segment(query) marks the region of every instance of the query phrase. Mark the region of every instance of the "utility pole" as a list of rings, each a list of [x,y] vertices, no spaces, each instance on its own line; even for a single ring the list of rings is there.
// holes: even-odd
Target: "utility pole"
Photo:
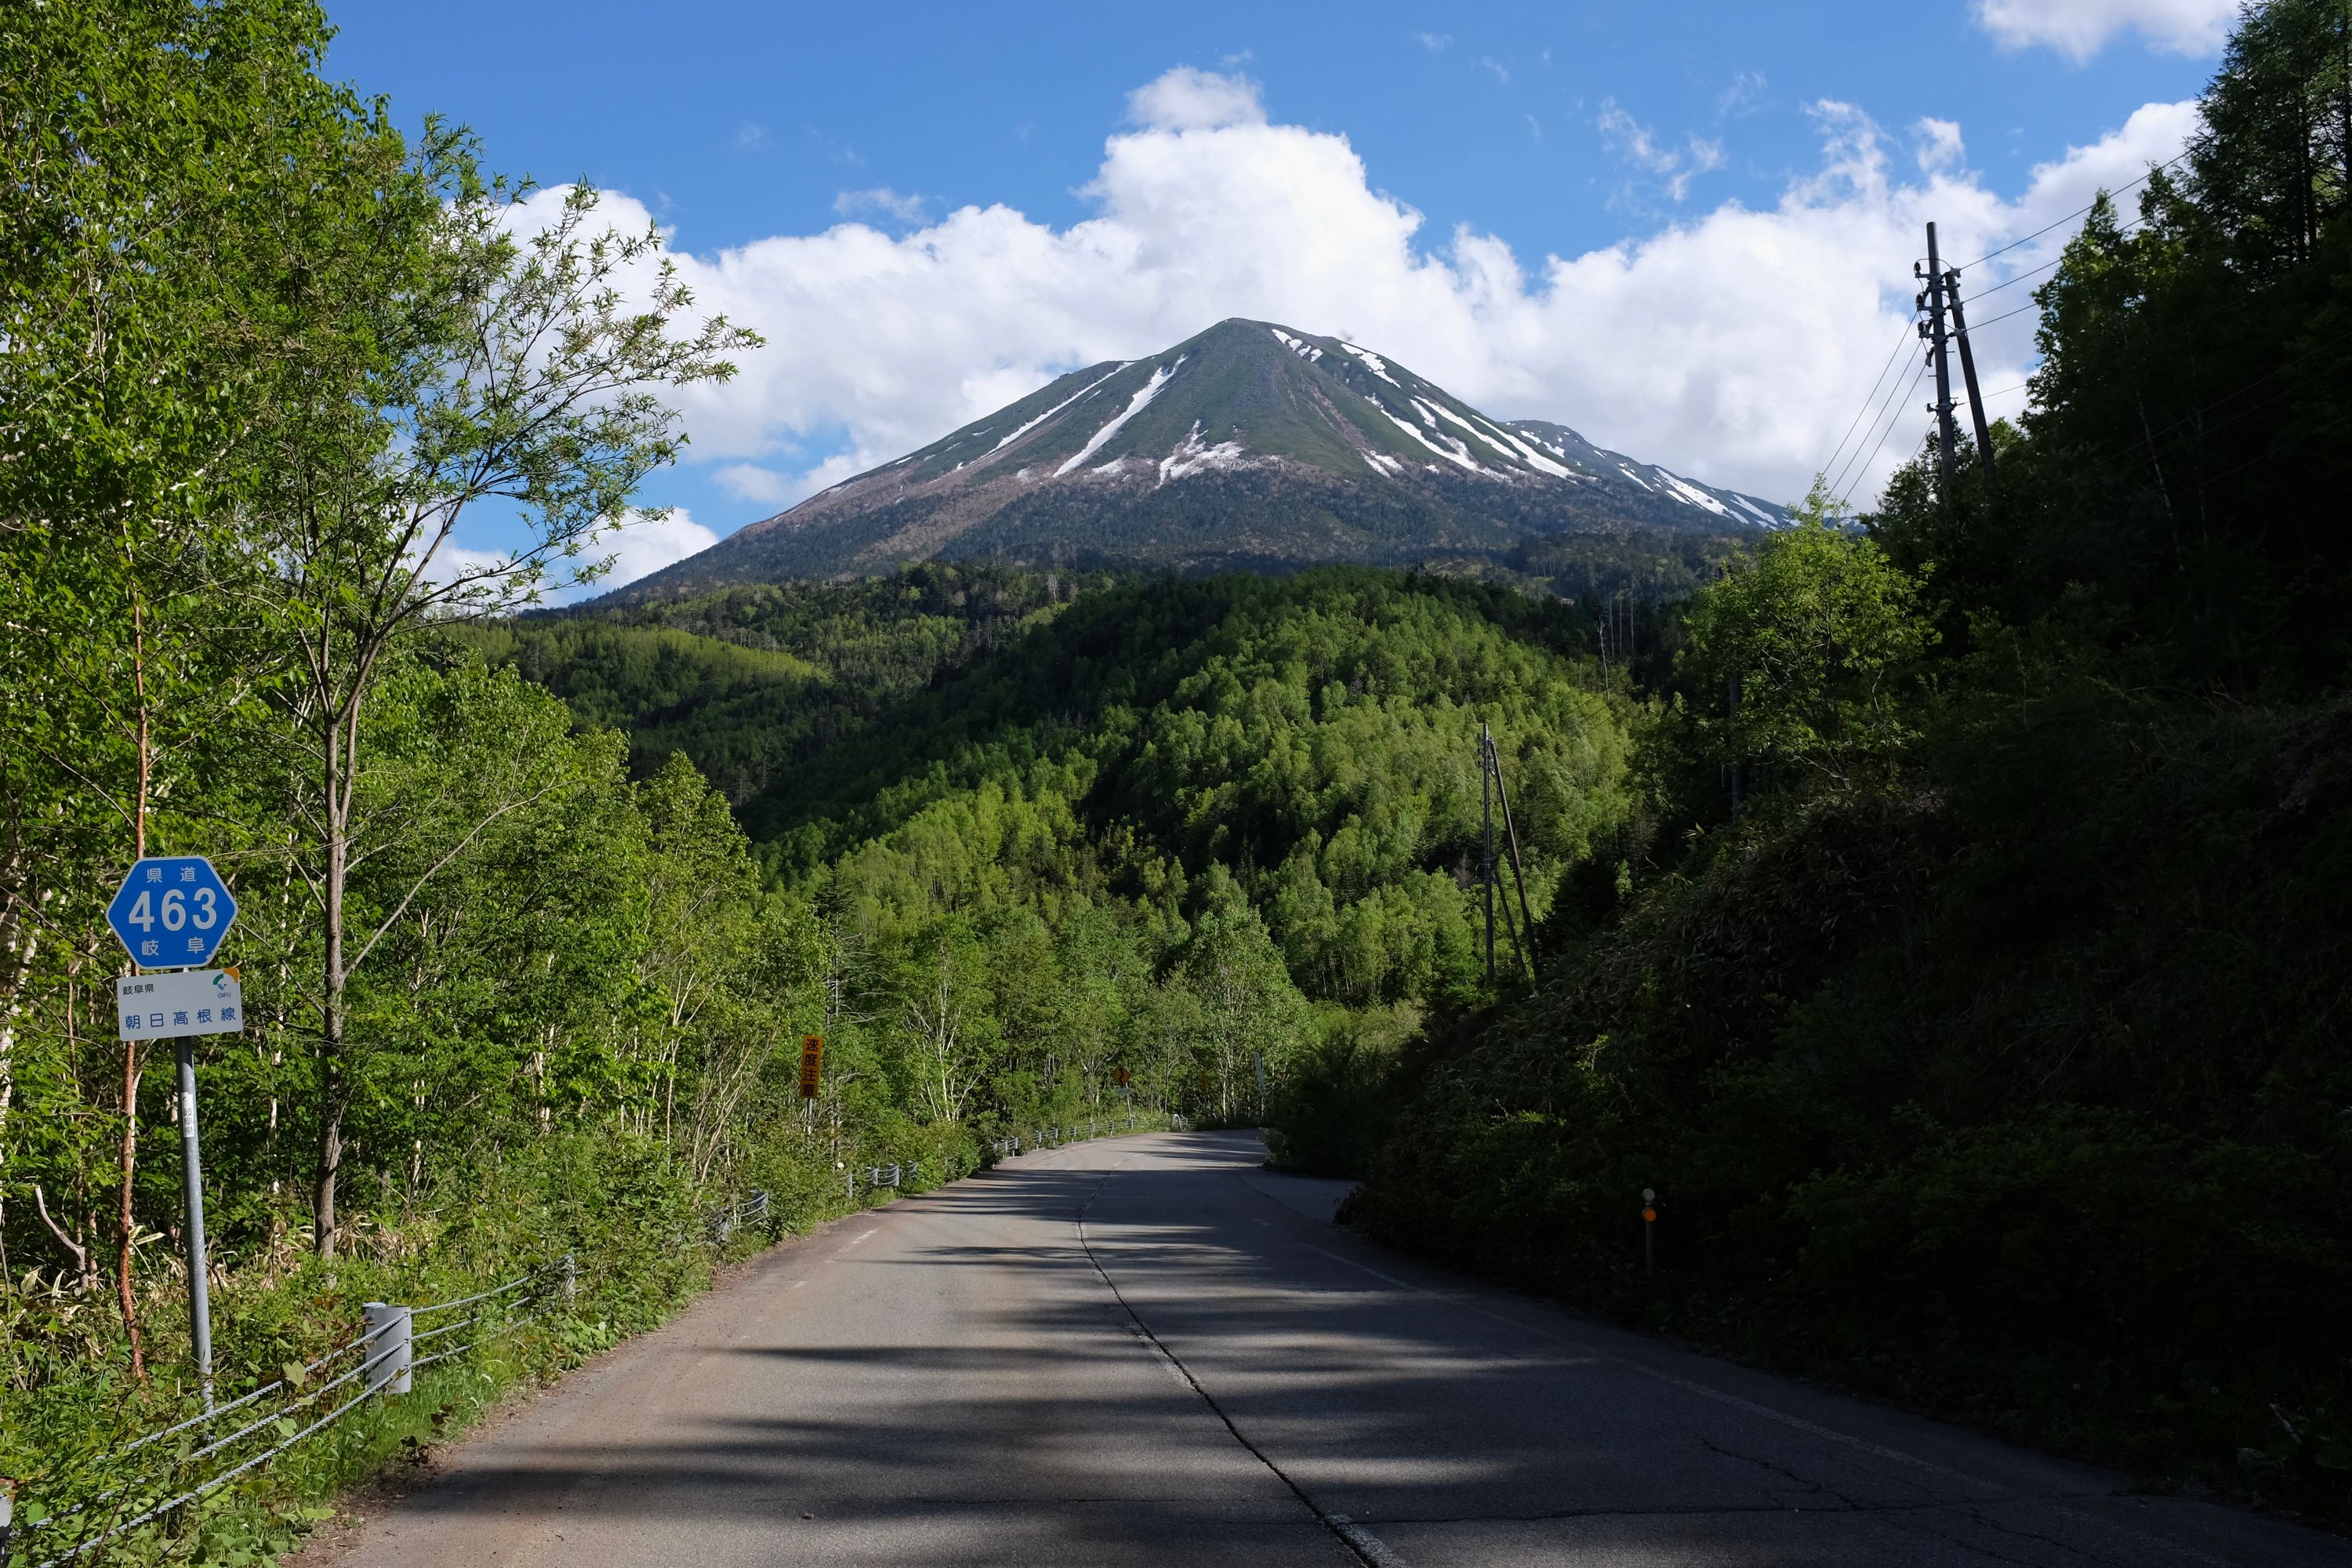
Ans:
[[[1919,325],[1919,335],[1929,342],[1937,384],[1937,402],[1929,407],[1937,416],[1939,429],[1938,466],[1942,498],[1949,505],[1953,481],[1953,452],[1956,437],[1950,384],[1946,320],[1945,279],[1937,250],[1937,226],[1932,221],[1926,225],[1927,250],[1927,288],[1918,298],[1918,304],[1928,311],[1929,319]],[[1915,279],[1922,275],[1915,262]]]
[[[1504,917],[1530,983],[1536,978],[1530,948],[1533,923],[1525,891],[1524,879],[1514,821],[1490,727],[1482,722],[1479,743],[1483,789],[1488,798],[1483,889],[1486,908],[1487,978],[1491,985],[1494,975],[1494,901],[1500,879],[1493,834],[1492,805],[1498,801],[1502,809],[1508,862],[1513,874],[1519,914],[1514,923],[1509,899],[1504,904]]]
[[[1485,936],[1485,973],[1487,984],[1493,985],[1495,964],[1494,901],[1495,881],[1495,852],[1493,814],[1493,773],[1488,764],[1486,727],[1482,723],[1480,756],[1484,820],[1484,847],[1481,869],[1482,896],[1484,903]]]
[[[1977,457],[1989,488],[1997,489],[1993,448],[1990,441],[1988,418],[1983,405],[1958,289],[1958,272],[1955,269],[1945,272],[1944,285],[1951,313],[1977,445]]]

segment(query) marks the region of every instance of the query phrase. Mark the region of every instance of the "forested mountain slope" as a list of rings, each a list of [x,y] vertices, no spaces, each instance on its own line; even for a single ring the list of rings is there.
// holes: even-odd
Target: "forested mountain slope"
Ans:
[[[447,629],[449,635],[562,696],[583,725],[610,725],[629,735],[633,768],[646,775],[679,752],[738,805],[787,777],[790,769],[860,728],[893,702],[1002,646],[1105,578],[963,563],[925,563],[880,577],[837,584],[747,584],[691,598],[626,606],[604,601],[585,609]]]
[[[2148,177],[2131,226],[2104,199],[2039,293],[2044,360],[2022,425],[1993,427],[1994,452],[1922,453],[1860,525],[1824,517],[1776,535],[1690,603],[1673,676],[1634,745],[1642,803],[1613,879],[1588,867],[1556,907],[1542,989],[1386,1056],[1339,1050],[1297,1069],[1276,1114],[1290,1158],[1369,1176],[1352,1217],[1390,1238],[1464,1258],[1626,1317],[2130,1468],[2152,1485],[2194,1481],[2341,1514],[2352,1510],[2352,1374],[2340,1331],[2352,1274],[2352,741],[2347,427],[2352,427],[2352,148],[2336,106],[2352,100],[2352,10],[2338,0],[2277,0],[2245,12],[2184,163]],[[1655,1209],[1656,1275],[1643,1270],[1643,1208]]]
[[[1160,929],[1178,931],[1216,888],[1229,888],[1263,919],[1296,984],[1308,994],[1362,1006],[1474,994],[1481,984],[1468,924],[1480,819],[1475,735],[1491,723],[1512,771],[1536,909],[1546,908],[1559,875],[1626,816],[1625,709],[1603,694],[1591,624],[1578,607],[1496,586],[1360,569],[1320,569],[1286,579],[1140,580],[1090,588],[1040,574],[934,563],[863,584],[732,590],[658,612],[717,636],[572,618],[521,621],[464,634],[466,641],[569,694],[577,711],[625,722],[641,758],[675,744],[715,779],[742,784],[739,816],[776,872],[877,931],[898,931],[943,914],[1111,900]],[[745,641],[791,647],[754,654]]]
[[[1361,345],[1234,318],[1146,359],[1091,365],[925,447],[835,487],[609,596],[633,605],[739,583],[872,573],[929,558],[1153,570],[1291,569],[1321,562],[1401,564],[1498,560],[1527,541],[1587,542],[1604,559],[1634,537],[1658,545],[1676,533],[1732,540],[1787,523],[1786,508],[1604,450],[1555,423],[1496,420]]]

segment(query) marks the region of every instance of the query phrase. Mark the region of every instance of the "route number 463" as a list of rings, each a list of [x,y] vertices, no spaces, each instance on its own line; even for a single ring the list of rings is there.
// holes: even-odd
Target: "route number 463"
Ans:
[[[218,897],[214,889],[200,887],[185,892],[178,888],[166,889],[157,900],[151,889],[140,889],[125,918],[143,932],[152,931],[159,922],[166,931],[177,932],[191,926],[198,931],[210,931],[219,922]]]
[[[211,963],[238,914],[235,897],[209,862],[200,856],[143,858],[131,868],[107,908],[108,923],[135,964],[143,968],[197,968]]]

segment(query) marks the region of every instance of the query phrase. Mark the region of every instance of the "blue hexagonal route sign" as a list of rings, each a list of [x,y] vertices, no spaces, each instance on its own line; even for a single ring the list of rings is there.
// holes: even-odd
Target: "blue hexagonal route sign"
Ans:
[[[192,856],[143,858],[135,863],[107,910],[108,922],[136,964],[147,968],[202,967],[210,964],[237,912],[236,900],[207,859]]]

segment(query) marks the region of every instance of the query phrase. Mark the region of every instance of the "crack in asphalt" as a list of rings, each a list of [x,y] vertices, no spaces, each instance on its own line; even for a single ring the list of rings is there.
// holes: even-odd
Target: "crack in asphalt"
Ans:
[[[1803,1476],[1783,1465],[1769,1459],[1740,1452],[1715,1441],[1703,1433],[1693,1432],[1692,1436],[1701,1447],[1720,1457],[1754,1466],[1771,1474],[1780,1476],[1793,1483],[1810,1496],[1832,1498],[1842,1506],[1841,1511],[1861,1511],[1861,1506],[1853,1499],[1833,1489],[1823,1483]]]
[[[1234,1439],[1264,1465],[1342,1546],[1367,1568],[1404,1568],[1401,1561],[1349,1518],[1328,1512],[1264,1450],[1242,1432],[1230,1415],[1176,1354],[1153,1332],[1107,1271],[1087,1236],[1085,1215],[1107,1185],[1110,1173],[1106,1171],[1077,1209],[1073,1221],[1079,1244],[1097,1274],[1128,1316],[1132,1333],[1147,1342],[1216,1415]]]

